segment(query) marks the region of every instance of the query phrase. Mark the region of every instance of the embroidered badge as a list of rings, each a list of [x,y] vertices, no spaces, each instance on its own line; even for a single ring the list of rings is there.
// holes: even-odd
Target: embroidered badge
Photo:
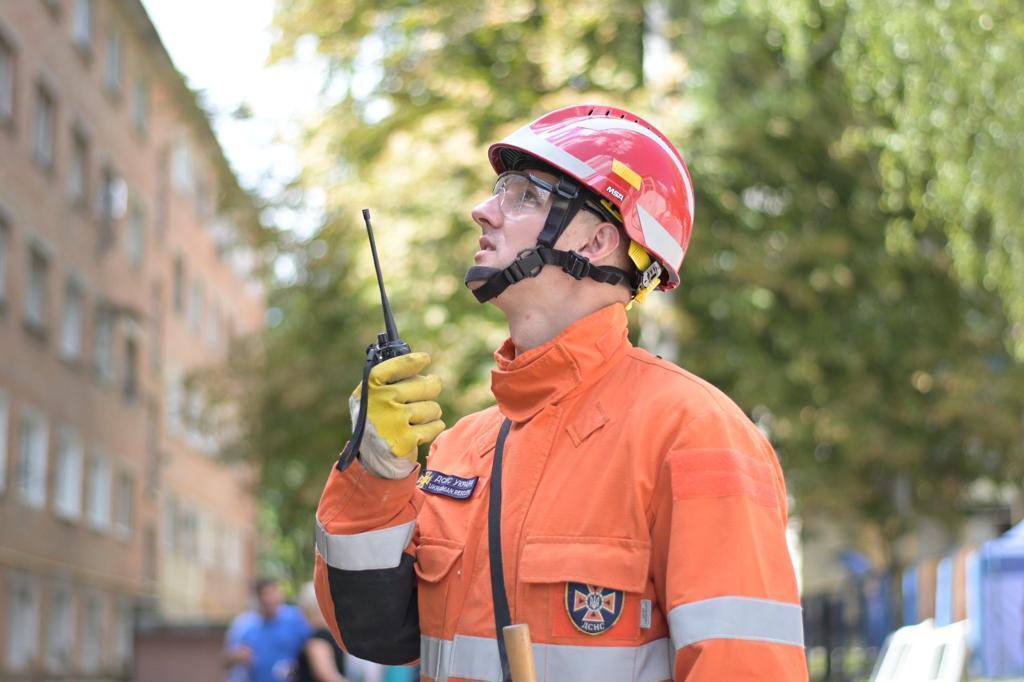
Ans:
[[[465,478],[432,470],[426,470],[417,480],[417,487],[425,492],[461,500],[468,499],[473,493],[479,477]]]
[[[622,613],[625,597],[623,591],[574,582],[566,583],[565,599],[566,609],[571,621],[578,630],[589,635],[598,635],[610,629],[618,620]]]

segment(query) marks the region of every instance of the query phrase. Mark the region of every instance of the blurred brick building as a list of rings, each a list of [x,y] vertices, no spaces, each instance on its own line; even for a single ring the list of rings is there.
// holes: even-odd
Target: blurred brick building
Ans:
[[[118,678],[130,674],[134,631],[140,623],[176,623],[192,627],[225,622],[245,606],[252,577],[255,505],[249,490],[252,472],[221,460],[216,453],[223,431],[188,378],[194,369],[219,364],[239,338],[262,327],[264,296],[252,272],[253,255],[237,227],[256,213],[238,185],[199,106],[172,64],[139,0],[19,0],[0,2],[0,678]]]

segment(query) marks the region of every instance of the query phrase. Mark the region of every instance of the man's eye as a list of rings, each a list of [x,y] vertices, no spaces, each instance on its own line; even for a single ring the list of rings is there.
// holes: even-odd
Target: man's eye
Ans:
[[[536,207],[541,205],[544,201],[539,192],[532,188],[525,190],[523,196],[523,200],[525,204]]]

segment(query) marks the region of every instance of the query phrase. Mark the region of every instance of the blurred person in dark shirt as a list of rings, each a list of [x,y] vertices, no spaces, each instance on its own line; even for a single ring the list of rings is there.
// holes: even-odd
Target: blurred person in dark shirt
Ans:
[[[346,682],[344,662],[345,656],[328,629],[317,602],[313,582],[304,585],[299,595],[298,603],[313,630],[299,654],[295,681],[300,682]]]

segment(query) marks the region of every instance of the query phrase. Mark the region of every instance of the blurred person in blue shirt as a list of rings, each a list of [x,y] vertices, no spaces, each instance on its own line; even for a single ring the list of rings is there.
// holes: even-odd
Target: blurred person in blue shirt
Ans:
[[[259,621],[261,615],[255,610],[250,608],[235,617],[228,628],[225,636],[224,655],[225,664],[228,669],[224,682],[251,682],[248,668],[251,661],[251,651],[240,642],[245,632]]]
[[[312,631],[304,615],[296,606],[285,604],[282,590],[277,581],[269,578],[262,578],[257,581],[255,590],[258,603],[257,617],[241,628],[236,646],[228,651],[228,663],[246,666],[250,682],[280,682],[289,678],[295,670],[297,658]]]

